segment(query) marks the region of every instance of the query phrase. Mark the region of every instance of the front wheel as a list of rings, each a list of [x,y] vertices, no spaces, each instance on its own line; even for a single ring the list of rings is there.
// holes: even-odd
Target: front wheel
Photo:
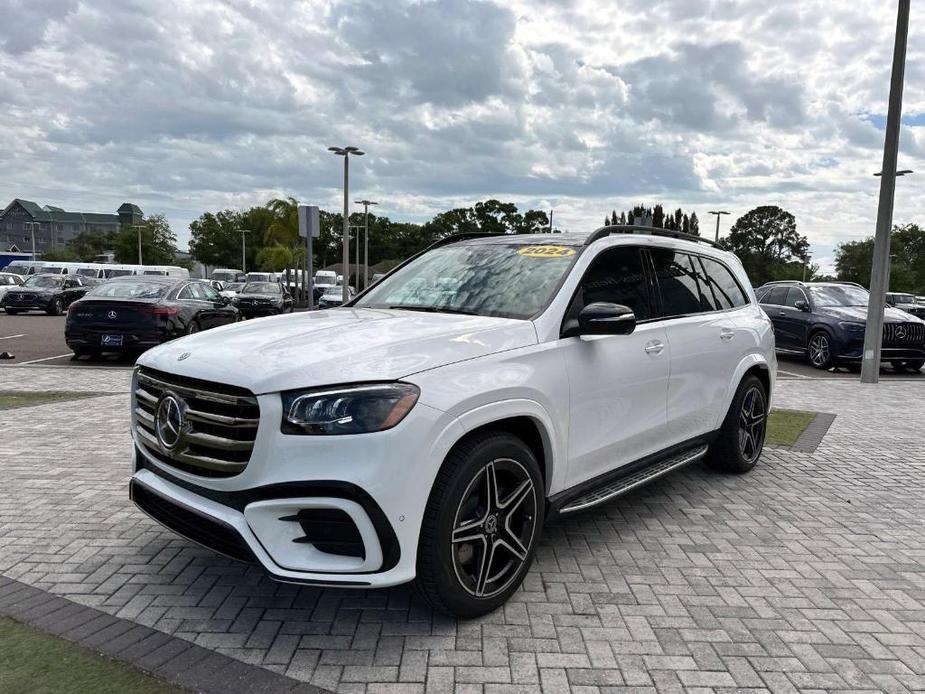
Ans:
[[[51,303],[48,308],[47,313],[52,316],[59,316],[63,311],[63,302],[61,298],[55,298]]]
[[[707,459],[711,466],[721,471],[739,474],[750,471],[756,464],[762,452],[767,429],[768,407],[767,393],[763,382],[754,375],[749,375],[741,382],[717,438],[708,450]]]
[[[892,361],[891,365],[894,370],[899,373],[903,372],[907,370],[914,372],[919,372],[925,364],[925,360],[919,359],[914,359],[912,360],[904,360]]]
[[[5,312],[9,315],[16,315],[20,312],[17,309],[5,308]]]
[[[463,618],[475,618],[497,609],[518,589],[531,564],[540,535],[545,503],[539,464],[529,447],[516,437],[503,432],[489,432],[476,435],[455,447],[444,463],[432,489],[424,515],[418,551],[416,588],[435,609]]]
[[[832,366],[834,359],[832,340],[826,332],[818,331],[811,335],[808,345],[807,353],[812,367],[822,370],[827,370]]]

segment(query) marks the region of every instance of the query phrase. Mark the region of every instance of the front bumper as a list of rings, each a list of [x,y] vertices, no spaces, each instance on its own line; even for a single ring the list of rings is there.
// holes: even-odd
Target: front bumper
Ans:
[[[461,435],[458,423],[444,413],[419,403],[400,425],[384,432],[352,436],[308,437],[280,434],[281,402],[278,394],[258,396],[261,414],[251,459],[240,473],[227,477],[206,477],[172,466],[133,431],[135,446],[131,496],[139,508],[164,526],[202,545],[236,559],[258,563],[276,580],[295,583],[365,587],[388,587],[414,579],[420,526],[432,482],[453,440]],[[362,556],[348,556],[305,541],[306,525],[293,519],[311,510],[341,514],[349,520],[362,542]]]

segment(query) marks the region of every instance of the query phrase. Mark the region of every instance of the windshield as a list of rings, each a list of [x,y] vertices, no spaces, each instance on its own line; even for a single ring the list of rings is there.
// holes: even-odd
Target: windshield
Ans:
[[[29,274],[29,266],[15,263],[12,263],[6,266],[5,271],[12,273],[21,275],[25,275]]]
[[[63,267],[53,266],[43,266],[42,273],[59,274],[63,274]]]
[[[216,271],[212,273],[211,279],[221,281],[223,282],[236,280],[238,273],[231,271]]]
[[[132,270],[122,269],[110,269],[105,271],[106,277],[112,277],[127,276],[132,274]]]
[[[915,304],[915,297],[910,294],[894,294],[893,297],[894,302],[898,304]]]
[[[90,268],[81,268],[77,270],[77,274],[78,274],[84,277],[97,277],[98,273],[96,269]]]
[[[165,294],[171,285],[163,283],[140,280],[136,281],[122,281],[102,283],[88,292],[87,296],[95,297],[144,299],[159,298]]]
[[[565,275],[577,256],[577,249],[568,246],[485,243],[469,243],[441,247],[428,252],[375,285],[354,305],[372,308],[396,308],[526,319],[538,312],[546,303],[560,279]]]
[[[868,292],[862,288],[845,285],[830,285],[826,286],[809,286],[816,307],[829,307],[868,306]]]
[[[62,287],[64,279],[62,276],[36,275],[33,275],[26,280],[23,285],[27,287],[49,288]]]
[[[244,285],[244,283],[228,283],[224,284],[224,291],[237,291],[241,289]]]
[[[265,294],[269,295],[276,294],[280,294],[280,288],[278,284],[267,282],[248,282],[242,289],[241,293],[250,294]]]

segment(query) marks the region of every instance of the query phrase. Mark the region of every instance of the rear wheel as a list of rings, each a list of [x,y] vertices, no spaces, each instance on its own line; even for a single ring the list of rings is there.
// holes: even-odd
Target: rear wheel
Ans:
[[[48,314],[54,316],[59,316],[63,311],[64,306],[62,298],[55,298],[51,303],[47,311]]]
[[[717,438],[708,450],[707,459],[711,466],[721,471],[739,474],[750,471],[756,464],[762,452],[767,428],[768,407],[767,394],[763,382],[754,375],[748,375],[740,384]]]
[[[194,318],[189,324],[186,331],[186,335],[194,334],[200,331],[200,327],[197,321]]]
[[[434,484],[425,512],[418,549],[416,586],[419,592],[435,609],[465,618],[477,617],[497,609],[517,590],[530,566],[541,531],[541,521],[544,516],[544,493],[538,464],[532,452],[520,439],[504,432],[487,432],[473,437],[456,447],[447,458]]]
[[[821,331],[816,331],[810,337],[807,352],[810,363],[815,368],[823,370],[829,369],[832,365],[834,361],[832,341],[827,332]]]

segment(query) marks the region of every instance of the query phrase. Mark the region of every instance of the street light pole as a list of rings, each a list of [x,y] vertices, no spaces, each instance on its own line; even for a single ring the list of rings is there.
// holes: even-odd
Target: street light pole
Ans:
[[[363,289],[367,288],[369,281],[369,270],[368,266],[369,256],[369,229],[368,225],[369,205],[378,205],[378,202],[364,199],[355,203],[364,205],[364,258]]]
[[[731,214],[727,211],[720,210],[716,211],[709,211],[709,214],[716,216],[716,221],[715,242],[719,242],[719,232],[720,220],[721,216]]]
[[[33,221],[29,222],[25,222],[24,225],[28,224],[30,228],[31,235],[32,253],[32,261],[35,262],[35,253],[36,255],[35,246],[35,226],[37,223]]]
[[[899,0],[884,148],[880,191],[871,278],[861,372],[861,383],[877,383],[879,379],[884,309],[890,259],[890,239],[897,167],[904,73],[910,4],[910,0]]]
[[[143,265],[142,256],[142,240],[141,231],[146,225],[131,225],[131,227],[137,229],[137,238],[138,260],[138,264],[139,266]]]
[[[342,299],[345,304],[349,300],[349,292],[348,288],[349,282],[349,210],[348,206],[349,184],[349,157],[351,154],[355,156],[362,156],[366,153],[353,146],[346,147],[329,147],[328,150],[337,155],[344,157],[344,186],[343,209],[343,229],[342,233],[343,251],[344,280],[342,288]]]
[[[246,274],[246,246],[245,242],[246,234],[251,232],[252,230],[240,228],[236,230],[241,233],[242,243],[242,272]]]

